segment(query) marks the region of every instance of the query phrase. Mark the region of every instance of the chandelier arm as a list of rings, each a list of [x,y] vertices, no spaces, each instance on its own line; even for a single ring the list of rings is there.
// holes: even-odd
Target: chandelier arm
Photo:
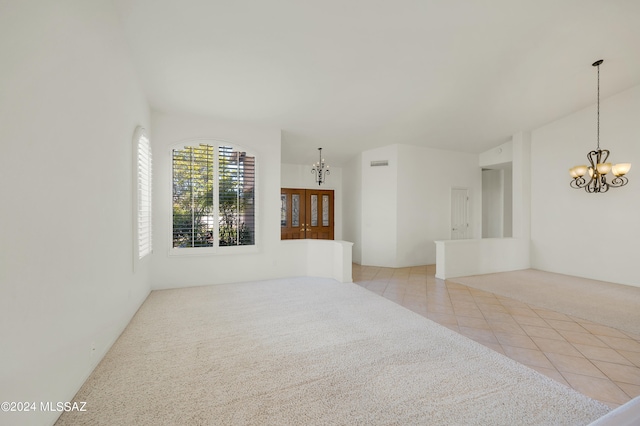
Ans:
[[[583,177],[579,177],[577,178],[573,178],[575,179],[570,182],[570,186],[575,189],[580,189],[585,187],[586,185],[586,181]]]
[[[620,187],[626,185],[628,182],[628,178],[627,178],[625,176],[621,176],[613,178],[609,185],[613,187]]]
[[[588,192],[599,192],[597,189],[599,185],[598,180],[597,168],[596,168],[598,153],[597,151],[591,151],[587,154],[587,158],[591,166],[592,173],[590,175],[590,180],[586,183],[585,188]],[[594,157],[597,158],[594,163]],[[592,191],[587,189],[592,188]]]
[[[596,168],[596,164],[598,163],[598,155],[599,157],[598,151],[592,150],[594,151],[590,151],[587,155],[587,158],[591,166],[594,170],[595,172]],[[594,162],[594,158],[595,156],[595,160]]]

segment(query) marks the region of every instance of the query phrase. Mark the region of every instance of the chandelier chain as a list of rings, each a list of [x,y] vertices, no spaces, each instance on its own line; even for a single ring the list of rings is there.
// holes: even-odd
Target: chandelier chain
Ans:
[[[599,140],[600,134],[600,72],[599,65],[598,64],[597,69],[597,149],[600,150]]]

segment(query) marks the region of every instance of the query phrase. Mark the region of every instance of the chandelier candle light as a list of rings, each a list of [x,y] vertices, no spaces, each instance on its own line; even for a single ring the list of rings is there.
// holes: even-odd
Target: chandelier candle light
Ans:
[[[573,179],[569,185],[575,189],[580,189],[584,188],[587,193],[602,193],[607,192],[610,187],[620,187],[628,184],[628,178],[624,176],[630,169],[631,163],[621,163],[613,165],[606,161],[610,154],[609,150],[604,149],[600,149],[599,139],[600,131],[600,72],[599,67],[603,62],[603,60],[599,60],[591,64],[598,69],[597,102],[597,149],[589,152],[586,156],[591,166],[583,165],[574,166],[569,170],[570,174]],[[610,171],[615,177],[608,183],[606,176]],[[584,177],[588,172],[590,179],[588,182]]]
[[[324,158],[322,158],[322,148],[318,148],[319,152],[319,161],[316,163],[314,163],[311,172],[316,174],[316,181],[320,187],[325,180],[326,176],[330,174],[329,167],[325,162]]]

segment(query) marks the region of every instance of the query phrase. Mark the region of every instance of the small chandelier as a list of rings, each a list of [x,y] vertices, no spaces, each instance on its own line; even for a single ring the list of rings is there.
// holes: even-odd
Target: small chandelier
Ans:
[[[597,100],[597,149],[589,152],[586,156],[591,166],[583,165],[574,166],[569,170],[570,174],[573,179],[570,183],[570,186],[575,189],[580,189],[584,188],[587,193],[602,193],[607,192],[610,187],[620,187],[628,184],[628,178],[624,176],[630,169],[631,163],[621,163],[613,165],[606,161],[610,154],[609,150],[604,149],[600,149],[599,139],[600,133],[600,72],[599,67],[603,62],[603,60],[599,60],[591,64],[598,69]],[[606,176],[610,171],[615,177],[608,183]],[[588,173],[591,180],[587,181],[584,176]]]
[[[330,174],[329,166],[325,164],[325,160],[322,157],[322,148],[318,148],[319,152],[319,161],[313,164],[311,172],[316,175],[316,181],[320,187],[325,180],[326,176]]]

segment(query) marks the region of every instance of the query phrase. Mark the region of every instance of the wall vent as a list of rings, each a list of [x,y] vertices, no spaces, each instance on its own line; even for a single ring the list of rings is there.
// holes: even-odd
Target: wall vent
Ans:
[[[371,161],[370,165],[372,166],[370,167],[387,166],[388,166],[389,163],[388,160],[378,160],[376,161]]]

